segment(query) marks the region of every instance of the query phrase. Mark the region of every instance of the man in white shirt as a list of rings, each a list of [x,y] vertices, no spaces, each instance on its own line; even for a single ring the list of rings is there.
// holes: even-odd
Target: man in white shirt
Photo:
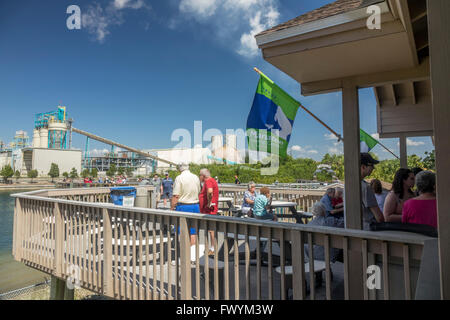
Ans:
[[[196,213],[200,213],[199,200],[199,194],[201,189],[199,177],[191,173],[187,164],[184,164],[179,167],[181,174],[176,177],[174,184],[172,200],[171,206],[171,210],[186,212]],[[190,228],[190,238],[191,246],[195,245],[196,237],[196,232],[195,228]]]

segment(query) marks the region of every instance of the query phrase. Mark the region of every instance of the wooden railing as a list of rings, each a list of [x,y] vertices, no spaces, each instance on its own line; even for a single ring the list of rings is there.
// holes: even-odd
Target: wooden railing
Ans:
[[[320,201],[325,192],[324,190],[316,190],[292,189],[284,188],[270,187],[271,194],[274,200],[283,200],[292,202],[296,202],[300,210],[306,211],[310,211],[315,202]],[[243,198],[244,194],[247,189],[247,186],[223,186],[221,184],[219,190],[220,195],[224,196],[233,197],[235,205],[239,205],[243,203]]]
[[[384,298],[391,298],[393,292],[400,289],[392,284],[391,269],[392,264],[402,267],[403,281],[400,285],[403,298],[409,299],[414,297],[417,269],[421,258],[423,245],[427,237],[406,233],[372,232],[237,218],[195,214],[153,209],[120,207],[111,204],[68,200],[72,195],[57,190],[17,194],[14,221],[13,254],[16,260],[54,276],[69,281],[76,279],[81,287],[116,299],[286,299],[290,297],[297,299],[334,298],[332,289],[340,280],[344,286],[343,298],[349,299],[352,290],[362,290],[366,299],[378,299],[366,285],[366,277],[353,288],[350,280],[354,275],[350,274],[351,255],[358,255],[362,260],[361,270],[365,276],[369,264],[378,264],[383,272],[382,293]],[[340,250],[343,263],[343,276],[339,279],[335,264],[331,259],[332,249]],[[318,269],[318,264],[324,264],[324,289],[318,289],[314,284],[322,272],[307,272]],[[324,249],[324,262],[312,259],[307,260],[306,249],[313,257],[315,251]],[[100,201],[106,191],[89,189],[93,193],[83,194]],[[195,228],[196,244],[190,248],[190,228]],[[215,233],[214,241],[209,244],[208,230]],[[209,258],[205,258],[211,245],[215,253]]]

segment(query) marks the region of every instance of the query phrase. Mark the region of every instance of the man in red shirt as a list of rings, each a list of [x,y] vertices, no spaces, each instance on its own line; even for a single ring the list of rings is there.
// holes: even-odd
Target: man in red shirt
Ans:
[[[203,186],[199,196],[200,212],[206,214],[212,214],[216,215],[218,211],[218,207],[219,193],[218,185],[216,180],[210,176],[210,173],[208,169],[205,168],[200,170],[199,178],[201,183],[203,183]],[[210,236],[211,240],[208,255],[214,255],[214,242],[215,240],[213,231],[209,231]]]

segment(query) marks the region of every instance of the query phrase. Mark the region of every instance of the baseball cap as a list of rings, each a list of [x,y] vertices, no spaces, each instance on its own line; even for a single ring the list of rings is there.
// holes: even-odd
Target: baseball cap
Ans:
[[[379,161],[374,159],[369,153],[361,153],[361,165],[368,165],[366,166],[374,165],[379,163]]]

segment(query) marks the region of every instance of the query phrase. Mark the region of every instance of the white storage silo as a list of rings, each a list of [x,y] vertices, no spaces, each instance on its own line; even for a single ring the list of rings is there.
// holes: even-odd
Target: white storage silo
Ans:
[[[39,129],[35,128],[33,131],[33,140],[32,144],[33,148],[39,148],[40,146],[40,134]]]
[[[237,136],[233,134],[226,134],[225,137],[225,144],[227,148],[230,148],[237,149]]]
[[[42,128],[39,130],[40,138],[40,148],[48,148],[48,129],[46,128]]]
[[[48,139],[49,143],[48,144],[49,148],[56,149],[65,149],[65,142],[66,136],[67,126],[65,122],[59,122],[53,121],[49,123],[48,128]]]
[[[220,152],[220,157],[222,156],[223,142],[223,136],[221,135],[215,135],[217,136],[212,136],[211,141],[211,147],[213,156],[219,156],[218,152],[219,154]]]

